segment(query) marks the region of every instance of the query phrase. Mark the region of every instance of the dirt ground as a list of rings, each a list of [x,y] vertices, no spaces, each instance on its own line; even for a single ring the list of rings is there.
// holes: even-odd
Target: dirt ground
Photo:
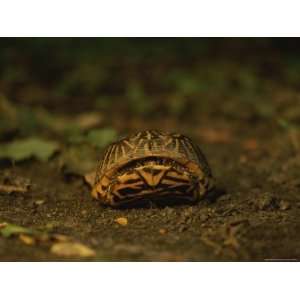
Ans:
[[[15,160],[10,158],[1,159],[0,190],[0,261],[55,261],[59,260],[108,261],[243,261],[300,260],[300,95],[300,61],[295,53],[299,47],[297,41],[264,39],[236,40],[229,39],[211,40],[194,39],[160,40],[114,39],[82,40],[7,40],[3,39],[0,56],[3,65],[0,80],[2,98],[1,133],[1,145],[34,136],[59,143],[59,149],[45,160],[41,161],[33,157]],[[185,133],[196,141],[205,154],[217,182],[218,191],[213,199],[206,199],[194,205],[157,206],[153,204],[143,207],[119,209],[104,207],[90,197],[90,188],[83,178],[86,173],[95,169],[104,147],[114,135],[111,130],[118,136],[149,128]],[[96,141],[89,132],[96,129],[109,128],[111,134],[101,135]],[[78,131],[70,133],[69,127],[74,121],[81,125]],[[77,156],[71,156],[72,150]]]

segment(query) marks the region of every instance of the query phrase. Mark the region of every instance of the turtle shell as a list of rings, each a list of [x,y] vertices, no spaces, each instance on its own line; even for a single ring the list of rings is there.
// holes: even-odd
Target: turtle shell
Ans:
[[[123,170],[134,169],[145,164],[150,160],[154,160],[154,164],[158,164],[162,166],[176,164],[184,169],[186,173],[195,178],[199,178],[199,180],[212,178],[211,170],[205,157],[197,145],[192,142],[191,139],[183,135],[175,133],[166,133],[155,130],[147,130],[131,135],[116,142],[107,147],[101,160],[98,168],[96,174],[95,186],[104,179],[106,186],[109,186],[111,181],[114,181],[115,177]],[[92,194],[97,198],[97,193]]]

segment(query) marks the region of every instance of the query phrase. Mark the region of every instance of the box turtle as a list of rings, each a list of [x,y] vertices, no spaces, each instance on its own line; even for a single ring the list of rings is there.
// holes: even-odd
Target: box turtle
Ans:
[[[137,203],[147,201],[156,201],[163,202],[167,199],[196,201],[204,197],[214,186],[214,180],[208,164],[204,156],[197,145],[196,145],[187,137],[183,135],[174,133],[165,133],[154,130],[147,130],[131,135],[116,142],[108,146],[104,154],[96,173],[95,181],[92,192],[93,197],[100,200],[102,203],[114,206],[119,206],[130,203]]]

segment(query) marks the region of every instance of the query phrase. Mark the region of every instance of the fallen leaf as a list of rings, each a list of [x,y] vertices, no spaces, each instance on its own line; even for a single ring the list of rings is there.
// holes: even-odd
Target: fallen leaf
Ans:
[[[96,174],[96,172],[91,172],[86,174],[85,173],[84,178],[85,182],[91,187],[93,187],[95,182]]]
[[[32,234],[33,232],[33,230],[29,228],[27,228],[13,224],[7,223],[2,223],[6,225],[2,226],[4,227],[0,227],[0,233],[3,237],[7,238],[15,235],[24,234]]]
[[[21,186],[9,185],[0,184],[0,192],[9,194],[14,193],[26,193],[28,191],[28,187],[26,185],[25,187]]]
[[[74,242],[59,242],[53,244],[50,250],[51,253],[57,255],[57,256],[68,257],[92,257],[96,255],[96,252],[92,249],[80,243]]]
[[[37,200],[33,203],[38,206],[39,206],[45,203],[45,200]]]
[[[0,159],[10,159],[14,161],[20,161],[34,157],[41,161],[47,161],[57,150],[58,152],[59,147],[58,143],[52,141],[48,141],[37,138],[28,138],[26,139],[19,140],[6,144],[2,144],[0,150]]]
[[[129,223],[128,222],[127,218],[123,217],[118,217],[120,218],[115,219],[115,222],[119,224],[120,225],[125,226]]]
[[[32,237],[28,235],[24,234],[20,234],[19,237],[19,238],[24,244],[29,245],[34,245],[35,243],[35,239]]]
[[[101,128],[103,129],[99,129],[91,130],[88,134],[86,138],[87,142],[99,148],[103,148],[105,147],[117,139],[117,131],[112,128]]]

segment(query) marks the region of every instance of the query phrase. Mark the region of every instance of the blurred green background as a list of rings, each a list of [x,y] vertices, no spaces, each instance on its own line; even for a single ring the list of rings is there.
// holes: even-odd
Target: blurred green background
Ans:
[[[0,141],[8,142],[15,138],[34,136],[54,137],[64,142],[78,143],[88,141],[97,146],[102,147],[112,140],[120,133],[152,127],[173,130],[190,126],[210,125],[220,122],[250,122],[253,126],[260,121],[272,122],[284,127],[298,127],[300,122],[299,101],[300,76],[299,39],[261,38],[16,38],[2,38],[0,52]]]
[[[230,96],[238,96],[240,101],[254,101],[270,88],[270,82],[284,84],[295,89],[299,87],[299,71],[300,63],[299,52],[300,44],[298,39],[277,39],[259,38],[255,39],[217,38],[206,39],[202,38],[89,38],[22,38],[17,39],[1,39],[0,60],[1,67],[0,76],[1,93],[14,102],[29,105],[39,105],[54,111],[61,111],[63,106],[65,114],[90,109],[108,109],[112,102],[121,108],[133,114],[153,116],[153,111],[157,114],[184,114],[191,104],[201,105],[205,98],[222,97],[223,103]]]

